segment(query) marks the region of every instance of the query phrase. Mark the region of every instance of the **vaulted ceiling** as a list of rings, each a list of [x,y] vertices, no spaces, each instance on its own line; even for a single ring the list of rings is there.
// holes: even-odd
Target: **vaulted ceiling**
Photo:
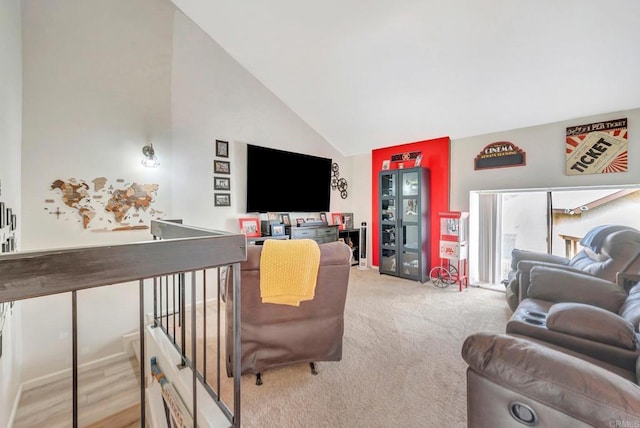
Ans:
[[[187,15],[260,81],[344,155],[367,153],[370,149],[444,136],[455,139],[640,107],[640,0],[332,0],[314,1],[292,0],[171,0]]]

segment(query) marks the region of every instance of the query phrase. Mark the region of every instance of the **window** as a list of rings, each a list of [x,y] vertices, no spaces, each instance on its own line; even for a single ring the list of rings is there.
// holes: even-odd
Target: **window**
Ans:
[[[640,188],[588,188],[584,189],[562,189],[480,192],[472,196],[471,216],[472,230],[474,222],[479,242],[470,246],[472,267],[470,273],[472,282],[496,285],[506,278],[510,268],[512,248],[517,248],[550,253],[568,258],[572,257],[580,250],[579,241],[591,228],[604,224],[622,224],[640,229],[640,217],[636,213],[640,212]],[[474,258],[478,266],[473,269],[473,263]]]

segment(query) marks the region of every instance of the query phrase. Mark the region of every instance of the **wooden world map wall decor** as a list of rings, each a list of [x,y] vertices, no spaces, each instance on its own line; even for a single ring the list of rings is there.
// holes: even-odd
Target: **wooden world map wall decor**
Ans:
[[[45,199],[45,210],[60,220],[71,220],[82,224],[83,229],[89,229],[93,231],[123,231],[149,229],[150,219],[162,219],[164,212],[157,210],[154,206],[159,184],[144,184],[117,179],[113,183],[105,177],[98,177],[90,180],[71,178],[66,180],[57,179],[52,182],[49,190],[54,193],[54,197]]]

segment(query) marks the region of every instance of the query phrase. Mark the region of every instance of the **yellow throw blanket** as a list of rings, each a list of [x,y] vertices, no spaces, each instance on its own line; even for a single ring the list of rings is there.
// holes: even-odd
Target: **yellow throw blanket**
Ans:
[[[318,244],[314,241],[309,239],[291,240],[281,240],[269,239],[264,241],[260,262],[260,285],[262,302],[295,306],[299,306],[300,301],[313,300],[315,293],[315,289],[320,260],[320,250]]]

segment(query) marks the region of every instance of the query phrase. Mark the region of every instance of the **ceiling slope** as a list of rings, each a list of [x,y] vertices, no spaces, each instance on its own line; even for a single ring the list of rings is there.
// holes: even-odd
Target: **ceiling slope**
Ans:
[[[295,0],[245,1],[199,0],[172,0],[177,6],[261,82],[344,155],[368,153],[371,149],[444,136],[459,138],[640,107],[640,0],[450,0],[446,1],[428,0],[326,0],[318,3]]]

